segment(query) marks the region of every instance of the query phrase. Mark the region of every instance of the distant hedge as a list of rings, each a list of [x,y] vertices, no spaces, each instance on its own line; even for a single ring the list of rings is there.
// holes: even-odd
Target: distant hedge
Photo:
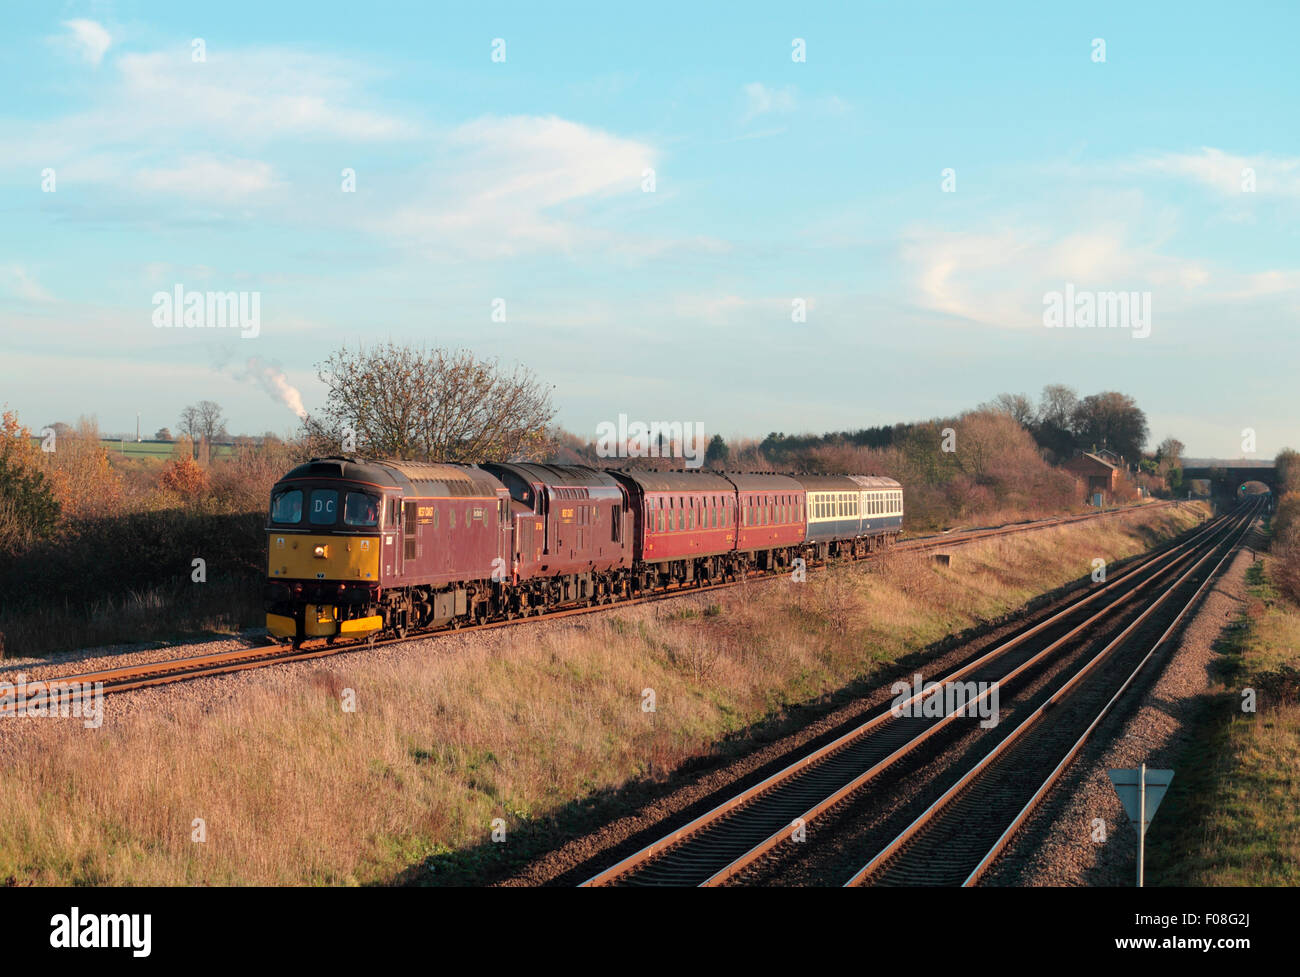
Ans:
[[[82,598],[92,600],[190,583],[194,557],[205,559],[207,581],[254,580],[262,575],[265,561],[265,514],[208,514],[183,510],[166,510],[68,523],[56,537],[36,542],[21,552],[0,553],[0,605],[40,604],[55,598],[76,603]]]

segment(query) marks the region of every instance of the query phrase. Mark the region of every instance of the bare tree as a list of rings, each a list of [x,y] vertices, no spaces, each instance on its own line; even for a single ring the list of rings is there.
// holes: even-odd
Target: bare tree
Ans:
[[[1069,430],[1069,426],[1078,403],[1078,397],[1074,388],[1061,384],[1049,384],[1044,387],[1040,398],[1039,419],[1041,423],[1053,425],[1063,430]]]
[[[195,442],[204,441],[210,442],[225,433],[225,421],[222,410],[218,404],[209,400],[204,400],[183,409],[180,416],[180,430]]]
[[[1009,415],[1022,426],[1028,429],[1033,427],[1036,417],[1036,412],[1033,404],[1027,396],[1020,394],[1003,393],[995,397],[987,407],[993,410]]]
[[[478,360],[472,353],[388,342],[371,347],[341,348],[318,366],[318,375],[328,388],[326,406],[320,414],[305,419],[306,436],[317,450],[336,452],[349,442],[349,428],[359,453],[404,459],[467,462],[530,457],[548,444],[548,425],[554,415],[549,390],[526,368],[502,369],[495,360]]]

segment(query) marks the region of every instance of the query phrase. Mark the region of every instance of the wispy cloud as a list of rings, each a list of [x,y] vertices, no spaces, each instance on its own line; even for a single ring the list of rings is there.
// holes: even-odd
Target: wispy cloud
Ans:
[[[950,231],[945,229],[915,228],[907,233],[900,250],[918,305],[978,324],[1012,328],[1042,327],[1042,295],[1072,281],[1077,287],[1100,290],[1160,290],[1180,305],[1213,283],[1217,288],[1231,287],[1228,274],[1211,270],[1204,262],[1163,255],[1157,241],[1139,239],[1122,221],[1085,229],[1066,230],[1033,225],[1006,226],[992,231]]]
[[[53,296],[42,287],[23,266],[14,265],[6,267],[0,267],[0,285],[13,296],[31,302],[47,303],[54,301]]]
[[[83,181],[132,185],[140,171],[178,169],[178,160],[217,149],[214,132],[245,153],[273,145],[311,141],[376,142],[414,137],[420,127],[367,104],[359,92],[371,71],[341,59],[282,48],[258,48],[209,51],[207,62],[192,62],[188,47],[178,45],[174,50],[124,54],[113,60],[111,74],[93,91],[94,108],[37,122],[0,118],[0,169],[58,165],[61,176]],[[237,173],[239,183],[247,184],[247,170]],[[164,177],[158,190],[170,184]]]
[[[273,184],[273,172],[270,165],[262,161],[216,157],[209,154],[183,157],[176,166],[141,170],[136,176],[136,185],[143,190],[184,195],[194,197],[221,197],[229,199],[241,197],[270,188]]]
[[[1147,155],[1125,165],[1125,170],[1162,174],[1187,179],[1228,195],[1241,195],[1248,174],[1253,175],[1256,193],[1300,198],[1300,158],[1271,156],[1266,154],[1248,155],[1230,153],[1218,148],[1203,147],[1199,153],[1171,152]]]
[[[741,118],[742,125],[764,116],[788,115],[802,108],[821,114],[839,114],[849,110],[849,102],[835,95],[803,97],[795,86],[772,87],[756,81],[742,85],[742,94],[745,104]]]
[[[746,100],[746,106],[742,118],[742,122],[748,122],[760,116],[772,113],[786,113],[794,111],[798,102],[795,91],[792,87],[774,88],[759,82],[750,82],[743,86],[742,91]]]
[[[65,45],[88,63],[98,66],[112,43],[112,37],[106,28],[95,20],[81,19],[75,19],[63,22],[63,26],[69,30],[61,39]]]
[[[568,250],[602,235],[584,229],[576,219],[576,208],[623,194],[638,201],[644,172],[655,167],[657,152],[647,144],[556,116],[484,117],[461,126],[437,140],[441,160],[419,197],[376,223],[376,229],[407,239],[456,240],[458,249],[491,254],[508,254],[540,248]]]

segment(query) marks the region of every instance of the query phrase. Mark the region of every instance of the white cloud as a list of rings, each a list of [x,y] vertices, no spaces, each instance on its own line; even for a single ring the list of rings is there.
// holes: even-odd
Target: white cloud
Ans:
[[[188,47],[178,46],[174,51],[122,54],[94,93],[92,109],[35,123],[24,120],[0,120],[0,164],[18,169],[60,161],[60,175],[81,182],[128,184],[141,169],[172,167],[180,156],[237,145],[242,152],[287,141],[300,145],[305,139],[370,142],[414,137],[419,128],[392,115],[364,106],[358,91],[369,72],[348,62],[287,49],[264,48],[209,51],[206,63],[191,62]]]
[[[74,19],[63,23],[70,33],[66,40],[77,53],[89,63],[98,66],[112,43],[112,38],[108,31],[96,21],[85,19]]]
[[[177,194],[194,197],[221,197],[229,199],[241,197],[267,189],[273,185],[272,168],[266,163],[254,160],[215,157],[210,155],[185,156],[175,167],[142,170],[136,174],[136,185],[144,190]]]
[[[1158,173],[1188,179],[1228,195],[1240,195],[1243,191],[1244,170],[1254,170],[1257,193],[1300,198],[1300,158],[1277,157],[1265,154],[1250,156],[1229,153],[1217,148],[1203,147],[1199,153],[1165,153],[1145,156],[1125,166],[1129,170]]]
[[[766,114],[779,115],[790,114],[801,108],[806,108],[819,114],[839,115],[849,111],[850,106],[847,101],[835,95],[806,98],[802,97],[795,86],[771,87],[759,82],[750,82],[741,87],[746,104],[740,122],[747,123]]]
[[[1077,288],[1101,291],[1158,290],[1170,305],[1187,303],[1214,280],[1226,286],[1228,275],[1214,274],[1203,262],[1170,257],[1159,252],[1157,241],[1137,241],[1125,225],[1116,222],[1086,230],[1062,232],[1035,226],[1015,226],[987,232],[963,232],[922,228],[908,232],[900,251],[910,276],[918,305],[986,325],[1015,328],[1042,327],[1042,296],[1072,282]]]
[[[366,141],[389,139],[411,134],[409,127],[397,118],[348,104],[361,72],[349,64],[288,49],[258,48],[209,51],[206,62],[194,63],[187,50],[125,55],[118,60],[122,96],[129,106],[143,111],[149,119],[184,129],[207,129],[212,126],[227,126],[244,141],[266,142],[283,135],[316,135]]]
[[[442,157],[435,163],[432,181],[410,205],[376,222],[376,229],[402,237],[454,239],[458,249],[504,254],[540,247],[567,249],[606,235],[584,230],[572,219],[577,208],[621,194],[639,204],[644,170],[655,166],[656,153],[649,145],[557,117],[518,116],[481,118],[457,128],[438,141]]]
[[[44,289],[30,274],[24,267],[16,265],[0,268],[0,282],[10,294],[27,301],[45,303],[54,301],[53,296]]]
[[[793,87],[771,88],[759,82],[751,82],[742,87],[747,102],[742,121],[749,121],[759,116],[774,112],[785,113],[793,111],[797,104],[797,98]]]

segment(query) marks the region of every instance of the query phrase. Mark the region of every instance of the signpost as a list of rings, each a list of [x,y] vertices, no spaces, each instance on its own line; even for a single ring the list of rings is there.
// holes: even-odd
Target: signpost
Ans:
[[[1137,769],[1110,769],[1108,774],[1130,820],[1138,831],[1137,886],[1144,887],[1145,832],[1163,798],[1174,775],[1173,770],[1149,769],[1143,764]]]

